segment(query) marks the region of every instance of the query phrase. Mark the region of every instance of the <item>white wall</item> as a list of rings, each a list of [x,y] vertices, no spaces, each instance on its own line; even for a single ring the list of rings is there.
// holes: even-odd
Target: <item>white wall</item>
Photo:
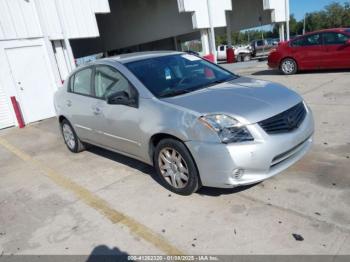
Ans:
[[[0,40],[17,39],[24,38],[37,37],[41,37],[42,33],[39,22],[34,3],[33,1],[13,0],[0,0]]]
[[[286,1],[284,0],[264,0],[264,9],[267,10],[273,10],[271,14],[271,22],[276,22],[276,23],[288,21],[289,19],[288,15],[285,14],[289,14],[289,10],[288,9],[286,13],[286,8],[288,8],[288,2],[286,7],[285,3],[286,5]]]
[[[178,7],[180,12],[191,12],[192,16],[193,28],[198,29],[209,28],[210,26],[208,14],[208,2],[211,9],[212,23],[214,27],[226,27],[226,22],[225,11],[232,10],[231,0],[178,0]]]
[[[209,28],[208,9],[207,1],[211,8],[213,27],[225,27],[227,24],[225,14],[228,10],[232,30],[240,30],[267,24],[286,21],[285,0],[207,0],[177,0],[180,13],[181,12],[191,12],[192,16],[193,26],[196,29]],[[260,22],[259,17],[263,18]]]
[[[63,39],[62,32],[65,31],[67,37],[71,39],[93,37],[98,37],[99,33],[95,13],[109,13],[109,7],[108,0],[0,0],[0,40],[21,39],[38,37],[42,36],[43,32],[47,33],[50,40]],[[42,24],[45,28],[41,28]]]

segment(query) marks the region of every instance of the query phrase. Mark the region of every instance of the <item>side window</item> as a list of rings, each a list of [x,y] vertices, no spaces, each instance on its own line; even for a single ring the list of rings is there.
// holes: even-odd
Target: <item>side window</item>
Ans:
[[[72,92],[79,94],[87,95],[91,95],[91,82],[92,70],[91,68],[87,68],[77,72],[71,79],[71,86],[70,88]]]
[[[94,80],[95,95],[96,97],[105,99],[107,96],[113,93],[124,91],[128,93],[131,98],[132,94],[131,91],[132,93],[131,87],[128,80],[116,70],[108,66],[98,66],[96,67],[95,76],[95,82]]]
[[[265,44],[263,40],[258,40],[256,45],[259,47],[260,46],[264,46]]]
[[[310,46],[321,45],[321,35],[319,34],[313,34],[315,35],[311,35],[307,36],[297,39],[292,42],[292,47]]]
[[[292,43],[292,47],[297,47],[304,46],[305,44],[305,38],[301,38],[294,40]]]
[[[225,51],[225,46],[221,45],[223,46],[220,46],[220,51]]]
[[[328,32],[323,34],[324,44],[325,45],[340,45],[345,44],[348,39],[350,39],[350,37],[347,36],[343,34],[339,33],[332,32]]]
[[[312,35],[305,37],[305,44],[306,46],[321,45],[321,38],[320,34],[316,34]]]

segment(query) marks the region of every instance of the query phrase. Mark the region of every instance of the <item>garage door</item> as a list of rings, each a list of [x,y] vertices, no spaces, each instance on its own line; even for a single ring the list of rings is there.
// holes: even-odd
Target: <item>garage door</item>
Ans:
[[[0,129],[1,129],[15,125],[14,124],[14,123],[11,110],[9,103],[9,98],[4,92],[4,91],[0,85]]]

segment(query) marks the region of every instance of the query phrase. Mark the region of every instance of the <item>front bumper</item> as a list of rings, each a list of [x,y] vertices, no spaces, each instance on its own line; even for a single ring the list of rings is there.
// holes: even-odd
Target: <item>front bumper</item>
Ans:
[[[206,143],[195,141],[190,141],[186,143],[197,165],[202,183],[205,186],[224,188],[230,188],[245,185],[253,184],[267,179],[278,174],[286,169],[303,157],[308,151],[312,144],[312,137],[314,130],[314,123],[312,113],[308,108],[307,114],[301,126],[297,129],[289,133],[274,135],[269,135],[256,123],[247,127],[255,138],[255,141],[236,144]],[[243,176],[239,177],[235,176],[235,171],[238,169],[244,170]]]
[[[278,53],[277,52],[273,52],[269,54],[268,59],[268,63],[267,63],[269,68],[274,69],[279,69],[279,64],[280,58]]]

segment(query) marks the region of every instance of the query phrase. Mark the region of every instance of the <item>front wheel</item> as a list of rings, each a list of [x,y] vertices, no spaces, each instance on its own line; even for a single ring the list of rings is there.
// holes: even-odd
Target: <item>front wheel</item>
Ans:
[[[165,139],[160,141],[156,147],[154,157],[154,165],[158,175],[166,188],[175,193],[182,195],[189,195],[195,192],[199,189],[200,185],[199,175],[194,161],[190,153],[184,144],[177,140],[173,139]]]
[[[281,62],[280,69],[283,74],[287,75],[291,75],[297,73],[298,69],[297,64],[295,60],[290,58],[286,58]]]
[[[249,62],[251,59],[251,55],[250,54],[246,54],[245,56],[244,54],[244,62]]]

